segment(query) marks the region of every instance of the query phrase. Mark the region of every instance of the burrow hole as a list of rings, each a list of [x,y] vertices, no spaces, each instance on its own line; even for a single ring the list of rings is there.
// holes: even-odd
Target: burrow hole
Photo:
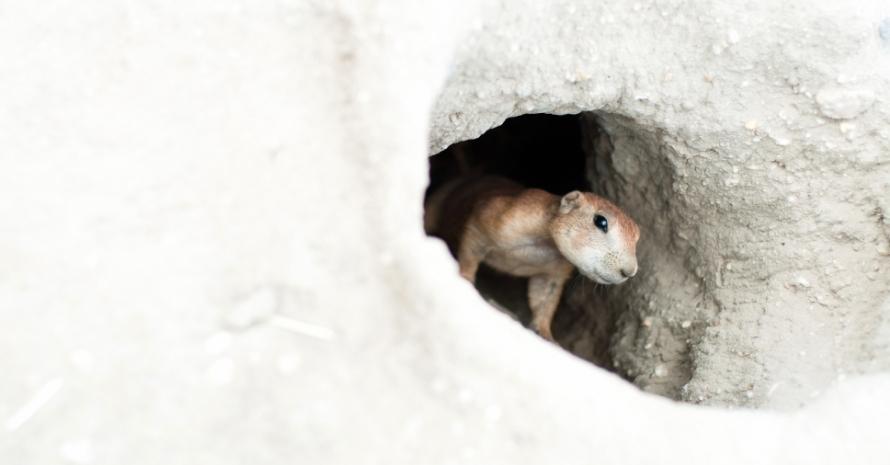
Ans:
[[[430,157],[428,196],[438,188],[456,177],[479,174],[492,174],[509,178],[527,187],[539,188],[560,196],[574,190],[590,191],[603,195],[596,188],[596,157],[607,156],[611,146],[606,133],[598,123],[595,115],[588,113],[575,115],[532,114],[511,118],[475,139],[457,143]],[[552,325],[553,335],[561,347],[598,366],[616,372],[610,349],[620,306],[613,297],[615,289],[593,283],[575,271],[565,288]],[[527,296],[528,279],[510,276],[496,271],[482,264],[477,275],[476,287],[484,299],[497,309],[508,314],[528,327],[531,317]]]

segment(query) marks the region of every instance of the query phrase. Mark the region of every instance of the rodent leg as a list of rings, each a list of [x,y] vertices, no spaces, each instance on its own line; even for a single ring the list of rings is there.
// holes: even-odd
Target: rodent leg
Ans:
[[[458,255],[460,275],[471,283],[475,284],[475,280],[479,265],[483,260],[486,254],[487,249],[484,244],[484,240],[480,233],[474,228],[468,228],[463,237],[459,246]]]
[[[554,341],[551,331],[551,323],[557,308],[567,277],[550,275],[538,275],[530,278],[528,285],[528,297],[532,315],[532,319],[531,326],[534,331],[547,340]]]

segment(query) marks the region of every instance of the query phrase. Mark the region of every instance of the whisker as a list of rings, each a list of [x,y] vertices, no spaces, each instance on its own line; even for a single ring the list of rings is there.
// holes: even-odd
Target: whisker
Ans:
[[[588,288],[586,284],[588,280],[584,278],[584,276],[577,272],[571,280],[571,288],[573,292],[577,289],[577,293],[579,293],[582,299],[586,300],[589,296],[588,295]]]
[[[579,284],[581,275],[579,274],[575,274],[570,280],[567,287],[570,292],[575,290],[576,289],[578,284]]]

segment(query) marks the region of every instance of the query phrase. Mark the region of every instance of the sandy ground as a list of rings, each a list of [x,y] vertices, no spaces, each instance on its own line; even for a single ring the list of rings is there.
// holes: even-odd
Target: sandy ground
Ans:
[[[830,2],[726,4],[705,1],[610,4],[590,2],[316,1],[77,2],[4,3],[0,17],[0,187],[0,353],[0,462],[33,464],[356,463],[873,463],[887,457],[888,368],[888,159],[888,6],[877,1],[862,2],[852,11]],[[615,300],[629,306],[615,350],[639,387],[710,405],[696,406],[657,397],[539,340],[509,318],[494,311],[459,277],[444,247],[421,232],[421,199],[427,180],[427,155],[525,112],[572,113],[599,110],[616,146],[600,187],[635,212],[647,232],[644,273]],[[678,388],[674,368],[687,362],[690,380]]]

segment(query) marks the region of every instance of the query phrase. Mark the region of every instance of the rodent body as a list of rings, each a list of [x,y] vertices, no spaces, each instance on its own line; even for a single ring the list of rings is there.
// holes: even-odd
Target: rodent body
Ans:
[[[550,325],[565,284],[577,266],[580,273],[601,284],[619,284],[637,273],[636,246],[639,236],[639,229],[633,220],[608,200],[588,192],[573,191],[561,197],[539,189],[528,189],[508,179],[494,176],[474,176],[459,178],[442,186],[427,199],[424,222],[427,233],[444,239],[458,259],[461,275],[472,283],[481,262],[507,274],[529,278],[528,294],[533,329],[544,338],[553,340]]]

